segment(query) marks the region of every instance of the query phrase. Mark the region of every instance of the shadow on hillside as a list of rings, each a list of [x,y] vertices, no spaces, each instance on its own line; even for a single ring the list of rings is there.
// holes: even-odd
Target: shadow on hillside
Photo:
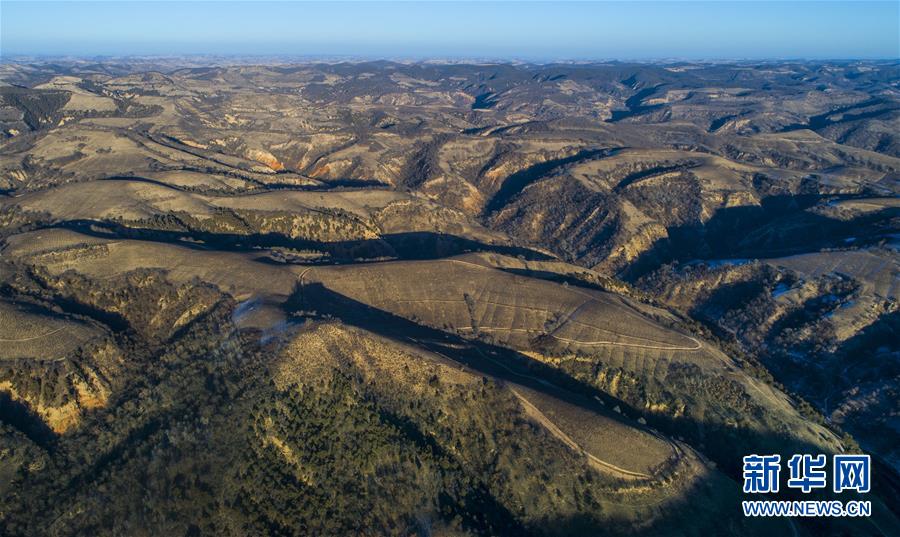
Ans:
[[[310,283],[298,288],[285,305],[289,312],[313,312],[317,315],[331,315],[346,323],[392,339],[409,343],[454,361],[481,373],[503,381],[512,382],[637,428],[642,427],[636,422],[608,410],[618,404],[624,415],[636,417],[645,415],[642,409],[638,409],[554,368],[513,349],[421,325],[407,319],[362,303],[328,289],[320,283]],[[672,418],[654,414],[644,416],[650,425],[674,437],[684,437],[697,445],[706,444],[711,457],[732,476],[736,476],[740,465],[740,452],[777,452],[788,449],[815,449],[788,436],[764,435],[749,430],[710,423],[698,423],[690,418]]]
[[[647,105],[643,104],[643,100],[655,93],[666,84],[660,84],[642,89],[627,99],[625,103],[627,110],[614,110],[609,120],[610,123],[618,122],[624,119],[662,108],[663,104]]]
[[[311,240],[294,239],[278,233],[217,233],[204,231],[136,228],[110,222],[100,222],[89,220],[74,220],[60,223],[54,226],[92,236],[106,238],[120,238],[168,243],[199,250],[244,251],[256,251],[266,248],[287,248],[297,250],[313,250],[328,253],[330,259],[321,263],[340,264],[389,258],[393,260],[415,260],[438,259],[471,252],[487,252],[533,260],[550,260],[551,256],[528,248],[503,245],[493,245],[455,235],[428,231],[387,234],[378,238],[328,242]]]
[[[37,445],[45,449],[49,449],[53,447],[56,435],[47,425],[41,417],[26,404],[11,397],[10,393],[0,390],[0,422],[5,424],[17,430]]]
[[[888,98],[877,97],[857,103],[832,109],[824,113],[810,117],[807,123],[795,123],[783,127],[779,132],[787,132],[805,129],[817,131],[836,124],[845,123],[886,115],[898,109]],[[858,113],[848,113],[854,111],[884,105],[884,108]]]
[[[346,323],[388,338],[410,344],[436,354],[498,381],[514,383],[607,417],[631,427],[642,428],[639,423],[607,410],[619,405],[624,415],[636,417],[644,415],[650,427],[672,438],[682,438],[693,446],[704,445],[703,454],[711,459],[724,474],[733,481],[736,488],[734,509],[739,510],[739,502],[742,456],[751,453],[780,453],[785,461],[794,453],[819,453],[820,448],[779,432],[762,433],[745,428],[698,421],[688,417],[676,418],[654,414],[645,415],[638,409],[556,369],[512,349],[425,326],[385,311],[372,307],[330,290],[318,282],[297,289],[285,306],[292,313],[304,312],[335,317]],[[669,535],[672,524],[687,528],[690,520],[677,506],[673,506],[649,534]],[[591,527],[592,521],[581,517],[553,521],[575,531]],[[891,496],[879,495],[895,513],[900,511],[900,503]],[[897,478],[891,475],[874,478],[880,482]],[[708,498],[717,493],[707,489],[703,494]],[[686,507],[689,512],[698,508],[695,502]],[[736,518],[735,523],[742,527],[748,522]],[[686,501],[693,502],[695,498],[689,496]],[[813,520],[810,526],[818,528]]]
[[[581,279],[571,274],[563,274],[550,271],[538,270],[522,268],[496,267],[496,270],[520,276],[538,279],[571,286],[600,291],[609,291],[603,285],[603,281],[592,282]],[[612,279],[607,282],[611,285],[616,284]]]
[[[699,259],[768,258],[820,251],[825,248],[845,248],[851,245],[858,247],[874,244],[883,239],[885,234],[894,228],[890,222],[900,216],[900,208],[887,208],[864,214],[846,221],[805,211],[823,200],[848,200],[866,197],[862,195],[827,196],[816,195],[775,196],[764,199],[760,206],[742,206],[719,209],[708,222],[667,228],[669,239],[660,240],[619,274],[626,281],[633,282],[664,264]]]
[[[253,196],[278,191],[317,192],[341,192],[345,190],[374,189],[390,188],[391,185],[377,180],[348,178],[327,180],[317,179],[322,184],[308,184],[300,185],[288,182],[266,182],[259,190],[239,191],[232,189],[227,189],[208,187],[187,187],[145,177],[133,175],[115,175],[97,179],[111,182],[116,181],[145,183],[183,192],[226,197]],[[247,181],[246,177],[240,174],[223,170],[205,170],[201,168],[185,166],[179,169],[184,171],[206,173],[229,176]],[[294,172],[284,170],[275,172],[274,176],[293,174]]]
[[[582,161],[609,157],[619,152],[621,148],[605,148],[603,149],[586,149],[568,157],[550,160],[533,165],[510,175],[504,180],[500,188],[487,203],[483,211],[483,215],[488,215],[504,207],[509,201],[523,190],[530,184],[558,168]]]

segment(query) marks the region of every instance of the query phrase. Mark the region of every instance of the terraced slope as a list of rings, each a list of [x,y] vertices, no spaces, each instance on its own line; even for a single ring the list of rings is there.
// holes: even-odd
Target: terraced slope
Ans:
[[[703,345],[694,338],[661,328],[620,298],[610,294],[564,286],[497,270],[479,263],[477,258],[458,257],[450,260],[343,267],[317,267],[305,272],[304,283],[320,281],[329,289],[370,306],[408,318],[415,318],[430,326],[463,333],[485,334],[503,345],[526,347],[535,337],[548,336],[561,346],[574,352],[600,346],[668,351],[697,351]],[[416,275],[409,280],[405,274]]]
[[[744,373],[738,363],[698,338],[660,324],[666,314],[610,294],[512,274],[477,263],[478,257],[445,260],[311,268],[303,272],[299,294],[304,308],[346,316],[353,308],[367,307],[446,332],[474,338],[523,353],[519,359],[553,366],[632,404],[636,411],[664,421],[686,419],[714,427],[733,427],[748,435],[741,442],[766,442],[752,436],[774,428],[791,431],[793,441],[839,450],[838,438],[824,428],[806,423],[795,409],[792,401],[778,390]],[[361,314],[358,322],[366,326],[389,322]],[[342,307],[330,305],[343,300],[352,302]]]
[[[80,345],[103,334],[101,329],[81,320],[49,315],[28,304],[3,301],[0,304],[0,327],[0,343],[3,347],[2,357],[7,360],[35,359],[48,360],[62,360]]]

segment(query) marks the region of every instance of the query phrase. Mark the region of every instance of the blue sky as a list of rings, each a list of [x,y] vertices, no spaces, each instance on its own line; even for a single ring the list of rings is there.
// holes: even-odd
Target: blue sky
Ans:
[[[754,2],[517,2],[244,2],[232,1],[168,2],[158,1],[56,2],[0,0],[0,55],[27,54],[120,55],[235,54],[343,55],[388,58],[469,57],[540,59],[643,59],[666,58],[707,59],[775,58],[900,58],[900,1]]]

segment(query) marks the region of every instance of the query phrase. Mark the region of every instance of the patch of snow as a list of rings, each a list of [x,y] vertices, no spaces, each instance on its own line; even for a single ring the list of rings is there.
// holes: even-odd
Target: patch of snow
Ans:
[[[238,304],[233,313],[232,317],[232,321],[237,324],[240,320],[255,309],[261,302],[257,297],[253,297]]]
[[[783,295],[788,292],[791,288],[790,286],[784,283],[778,283],[776,287],[772,290],[772,297],[777,298]]]

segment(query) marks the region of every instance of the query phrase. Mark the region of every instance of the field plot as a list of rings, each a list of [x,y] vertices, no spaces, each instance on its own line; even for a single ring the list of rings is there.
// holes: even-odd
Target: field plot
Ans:
[[[171,213],[179,213],[200,219],[210,218],[218,207],[240,209],[263,214],[275,211],[302,212],[306,213],[319,207],[342,207],[339,197],[336,204],[328,202],[337,197],[330,194],[321,196],[312,193],[294,192],[272,192],[255,195],[211,196],[184,191],[167,185],[143,180],[114,179],[64,185],[54,189],[25,194],[8,201],[9,205],[17,205],[25,210],[45,212],[62,221],[83,219],[96,220],[125,219],[136,220]],[[317,200],[321,205],[314,204]]]
[[[254,313],[245,317],[250,326],[269,327],[285,319],[280,306],[293,290],[300,267],[280,266],[253,261],[260,255],[202,250],[183,246],[146,241],[101,239],[66,230],[55,229],[18,235],[10,238],[7,251],[28,259],[32,263],[45,267],[53,273],[58,274],[70,269],[94,278],[108,278],[142,268],[158,268],[166,271],[169,279],[175,283],[186,283],[199,279],[213,284],[239,301],[254,300],[247,308]],[[51,250],[44,249],[49,244],[56,245]]]
[[[267,191],[258,193],[216,196],[190,192],[153,181],[124,178],[64,185],[54,189],[21,195],[6,202],[29,210],[45,211],[60,219],[140,218],[171,211],[182,211],[198,217],[210,214],[215,207],[264,212],[271,211],[301,212],[317,209],[332,209],[345,211],[361,217],[370,217],[375,212],[399,201],[419,201],[406,194],[384,190],[347,191],[327,192],[288,190]],[[210,179],[209,175],[190,172],[166,172],[157,176],[174,178],[173,183],[183,182],[189,187],[202,179]],[[216,183],[233,185],[236,179],[223,177]]]
[[[510,389],[522,402],[527,413],[534,419],[576,452],[582,452],[597,470],[626,480],[652,480],[671,470],[667,465],[677,466],[684,455],[676,444],[641,429],[628,427],[617,421],[530,389],[517,385],[511,385]]]
[[[64,358],[84,342],[103,334],[102,330],[85,322],[58,316],[52,316],[41,312],[29,305],[1,300],[0,305],[0,360],[28,359],[45,360],[56,360]]]
[[[27,193],[0,201],[0,205],[18,208],[25,211],[49,215],[55,221],[123,222],[130,226],[158,226],[160,221],[199,222],[204,231],[219,233],[276,233],[294,239],[333,242],[376,239],[380,235],[421,233],[436,236],[446,233],[472,241],[503,244],[507,237],[482,227],[460,212],[440,207],[423,197],[385,190],[352,190],[329,192],[283,190],[225,195],[200,194],[152,180],[134,179],[110,179],[63,185],[53,189]],[[238,180],[209,176],[208,181],[233,183]],[[185,171],[175,175],[182,178]]]
[[[784,267],[812,277],[818,277],[829,274],[841,274],[846,275],[860,282],[864,287],[864,292],[880,298],[897,301],[900,294],[900,263],[895,252],[875,248],[859,250],[824,252],[805,254],[768,260],[770,264]]]
[[[844,200],[830,203],[820,209],[819,212],[830,217],[843,220],[850,220],[859,216],[881,211],[888,209],[900,210],[900,197],[893,197],[889,198],[863,198]]]
[[[107,111],[114,111],[117,107],[114,100],[85,90],[79,87],[78,83],[82,82],[81,78],[68,76],[58,76],[43,84],[34,87],[37,89],[43,89],[64,90],[72,93],[71,97],[62,110],[70,112],[86,110]]]
[[[763,168],[725,159],[714,155],[695,152],[657,149],[653,150],[628,149],[620,151],[610,157],[574,166],[571,171],[574,177],[587,183],[594,183],[607,189],[628,187],[656,177],[682,170],[688,170],[700,179],[705,189],[712,190],[734,191],[740,189],[749,190],[750,186],[747,180],[752,173],[763,170]]]
[[[146,218],[172,211],[183,211],[201,217],[210,214],[210,207],[194,195],[164,186],[148,182],[121,180],[112,180],[70,184],[53,189],[28,194],[15,198],[9,202],[29,211],[49,212],[54,218],[62,221],[83,219],[98,220],[122,218],[134,220]]]
[[[349,212],[361,217],[369,217],[374,210],[380,209],[395,201],[409,199],[406,195],[394,191],[380,190],[351,191],[332,192],[276,191],[247,196],[216,197],[206,196],[202,198],[215,206],[239,209],[267,211],[300,211],[318,208],[338,209]]]
[[[603,345],[654,349],[664,351],[697,351],[701,344],[693,338],[659,327],[621,299],[601,292],[572,288],[545,281],[512,274],[460,259],[446,261],[372,264],[365,266],[314,268],[306,276],[305,282],[320,280],[326,287],[355,300],[410,319],[419,319],[429,326],[470,334],[484,334],[501,343],[524,348],[537,336],[549,336],[568,349],[587,349]]]
[[[887,249],[870,248],[858,250],[823,252],[767,260],[768,263],[793,270],[806,277],[815,278],[827,275],[839,275],[848,277],[857,282],[860,286],[853,299],[842,305],[830,315],[829,319],[835,327],[839,341],[846,339],[877,320],[883,303],[896,303],[900,294],[900,261],[895,251]]]

